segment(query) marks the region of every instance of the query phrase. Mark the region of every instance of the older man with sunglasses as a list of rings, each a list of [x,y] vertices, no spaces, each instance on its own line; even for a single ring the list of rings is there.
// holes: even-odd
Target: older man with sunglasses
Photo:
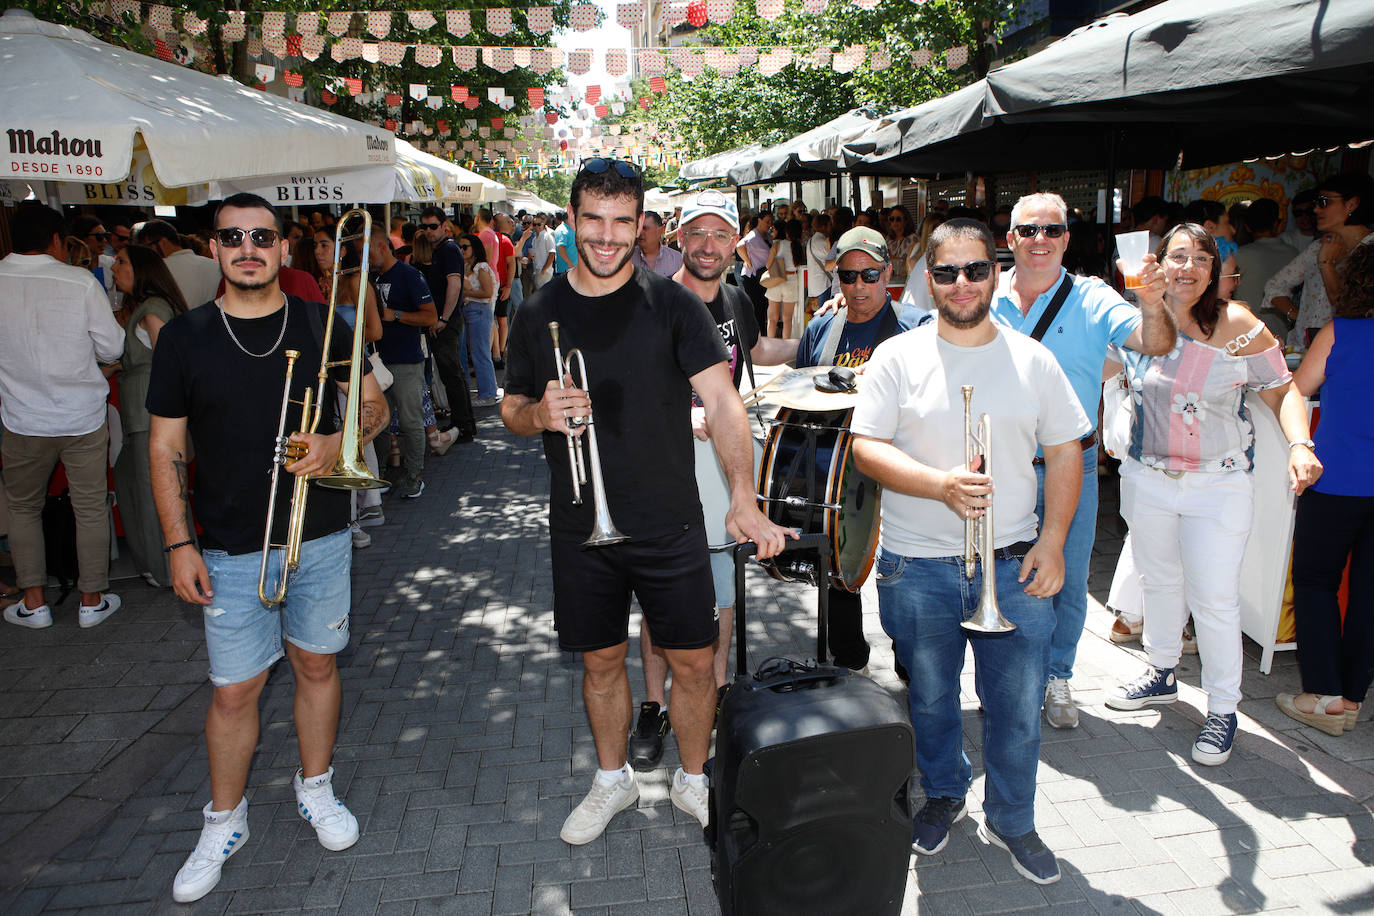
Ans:
[[[1016,265],[1001,278],[992,305],[992,318],[1000,324],[1029,335],[1047,346],[1069,379],[1082,410],[1095,428],[1101,394],[1101,372],[1107,348],[1111,343],[1151,355],[1167,353],[1174,345],[1176,330],[1168,309],[1163,306],[1164,274],[1147,254],[1143,288],[1136,291],[1140,304],[1139,311],[1100,279],[1068,275],[1061,264],[1069,242],[1067,205],[1057,194],[1039,193],[1022,197],[1014,207],[1007,239]],[[1045,720],[1054,728],[1077,728],[1079,715],[1070,688],[1076,650],[1086,617],[1089,562],[1095,537],[1098,501],[1096,431],[1094,427],[1080,440],[1084,483],[1064,548],[1065,586],[1054,598],[1055,619],[1044,702]],[[1037,517],[1045,523],[1045,465],[1039,454],[1034,462],[1038,483]]]
[[[858,226],[843,234],[837,244],[837,272],[844,304],[839,309],[813,319],[806,328],[798,345],[796,367],[833,365],[858,369],[869,359],[878,343],[917,325],[920,317],[912,310],[902,311],[886,292],[892,269],[887,242],[877,230]],[[871,651],[863,632],[861,594],[831,584],[829,591],[829,647],[836,664],[865,673]]]

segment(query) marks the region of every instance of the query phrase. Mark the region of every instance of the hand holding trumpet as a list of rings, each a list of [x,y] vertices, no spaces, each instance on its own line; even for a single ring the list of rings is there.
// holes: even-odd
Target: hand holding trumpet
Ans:
[[[572,386],[571,375],[564,373],[562,385],[558,380],[549,380],[538,408],[537,419],[541,428],[549,431],[579,437],[585,430],[585,420],[578,420],[590,415],[590,400],[586,391]]]

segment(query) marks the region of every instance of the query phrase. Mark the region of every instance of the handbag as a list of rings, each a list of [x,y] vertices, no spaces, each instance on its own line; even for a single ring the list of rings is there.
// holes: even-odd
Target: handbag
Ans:
[[[386,391],[393,383],[395,377],[386,366],[377,352],[373,350],[366,355],[372,367],[372,373],[382,391]]]
[[[779,274],[775,274],[770,265],[760,276],[759,282],[765,288],[773,288],[781,285],[787,281],[787,277],[785,273]]]
[[[1107,454],[1118,460],[1125,460],[1129,449],[1134,411],[1134,406],[1123,370],[1103,383],[1102,406],[1102,440]]]

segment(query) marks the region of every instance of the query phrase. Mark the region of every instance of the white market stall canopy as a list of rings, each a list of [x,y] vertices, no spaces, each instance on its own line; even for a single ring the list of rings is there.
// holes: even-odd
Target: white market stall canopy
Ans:
[[[11,9],[0,18],[0,126],[8,140],[0,146],[0,177],[30,181],[82,182],[127,189],[129,196],[141,196],[146,185],[152,192],[262,176],[393,164],[397,156],[392,132],[249,88],[225,77],[216,77],[110,45],[80,30],[44,22],[26,11]],[[135,150],[142,148],[147,163],[135,171]]]
[[[656,212],[671,212],[681,204],[682,191],[666,191],[661,188],[656,187],[645,190],[644,210],[652,210]]]
[[[680,178],[690,181],[703,181],[724,178],[732,167],[750,161],[765,148],[760,143],[752,143],[748,145],[689,162],[680,168]]]
[[[507,189],[506,202],[512,213],[521,209],[534,213],[551,214],[567,208],[547,201],[528,191],[516,189]]]

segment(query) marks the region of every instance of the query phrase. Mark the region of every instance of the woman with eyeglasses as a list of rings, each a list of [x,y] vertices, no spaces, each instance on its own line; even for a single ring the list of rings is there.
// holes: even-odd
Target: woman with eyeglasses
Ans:
[[[1316,452],[1324,460],[1325,474],[1299,498],[1293,545],[1292,575],[1298,658],[1303,693],[1278,695],[1275,702],[1287,716],[1335,736],[1354,728],[1374,674],[1374,558],[1374,467],[1368,458],[1374,447],[1374,416],[1367,404],[1374,377],[1374,277],[1374,246],[1356,246],[1337,273],[1340,289],[1334,300],[1335,317],[1316,336],[1294,376],[1294,385],[1309,398],[1320,390],[1322,416],[1314,435]],[[1347,567],[1350,576],[1347,606],[1343,619],[1338,592]]]
[[[188,309],[181,292],[162,259],[153,249],[131,244],[123,247],[116,256],[111,273],[128,312],[124,349],[120,361],[118,392],[123,441],[114,469],[116,498],[129,550],[136,570],[152,587],[166,587],[171,581],[164,541],[153,498],[149,460],[150,413],[145,405],[151,371],[153,352],[163,325]]]
[[[488,261],[488,254],[478,235],[469,233],[461,236],[458,244],[466,266],[464,302],[462,312],[467,333],[468,355],[477,379],[478,397],[473,402],[474,407],[488,407],[498,405],[502,399],[503,391],[497,387],[490,343],[491,334],[495,319],[495,304],[499,285],[494,271]]]
[[[1228,760],[1237,724],[1242,662],[1239,598],[1241,568],[1253,516],[1254,427],[1242,401],[1246,389],[1256,392],[1275,415],[1289,443],[1289,484],[1300,494],[1323,470],[1313,451],[1306,410],[1285,363],[1281,345],[1245,306],[1218,297],[1222,261],[1215,239],[1199,224],[1183,223],[1166,234],[1156,253],[1165,275],[1165,300],[1179,331],[1173,351],[1156,357],[1112,346],[1108,358],[1124,364],[1133,407],[1131,442],[1122,466],[1121,511],[1131,529],[1135,563],[1143,586],[1145,609],[1143,643],[1150,665],[1141,676],[1112,690],[1105,701],[1110,708],[1128,710],[1174,702],[1179,694],[1174,672],[1181,654],[1184,623],[1191,609],[1203,668],[1201,685],[1208,696],[1207,719],[1192,749],[1193,761],[1216,766]]]
[[[1261,310],[1273,309],[1290,317],[1296,323],[1287,343],[1299,350],[1305,349],[1314,335],[1332,319],[1332,294],[1337,286],[1337,269],[1357,245],[1369,244],[1374,238],[1370,230],[1374,222],[1374,180],[1367,174],[1348,172],[1330,177],[1319,184],[1315,202],[1317,238],[1265,284]],[[1301,286],[1301,306],[1294,303],[1292,295]]]

